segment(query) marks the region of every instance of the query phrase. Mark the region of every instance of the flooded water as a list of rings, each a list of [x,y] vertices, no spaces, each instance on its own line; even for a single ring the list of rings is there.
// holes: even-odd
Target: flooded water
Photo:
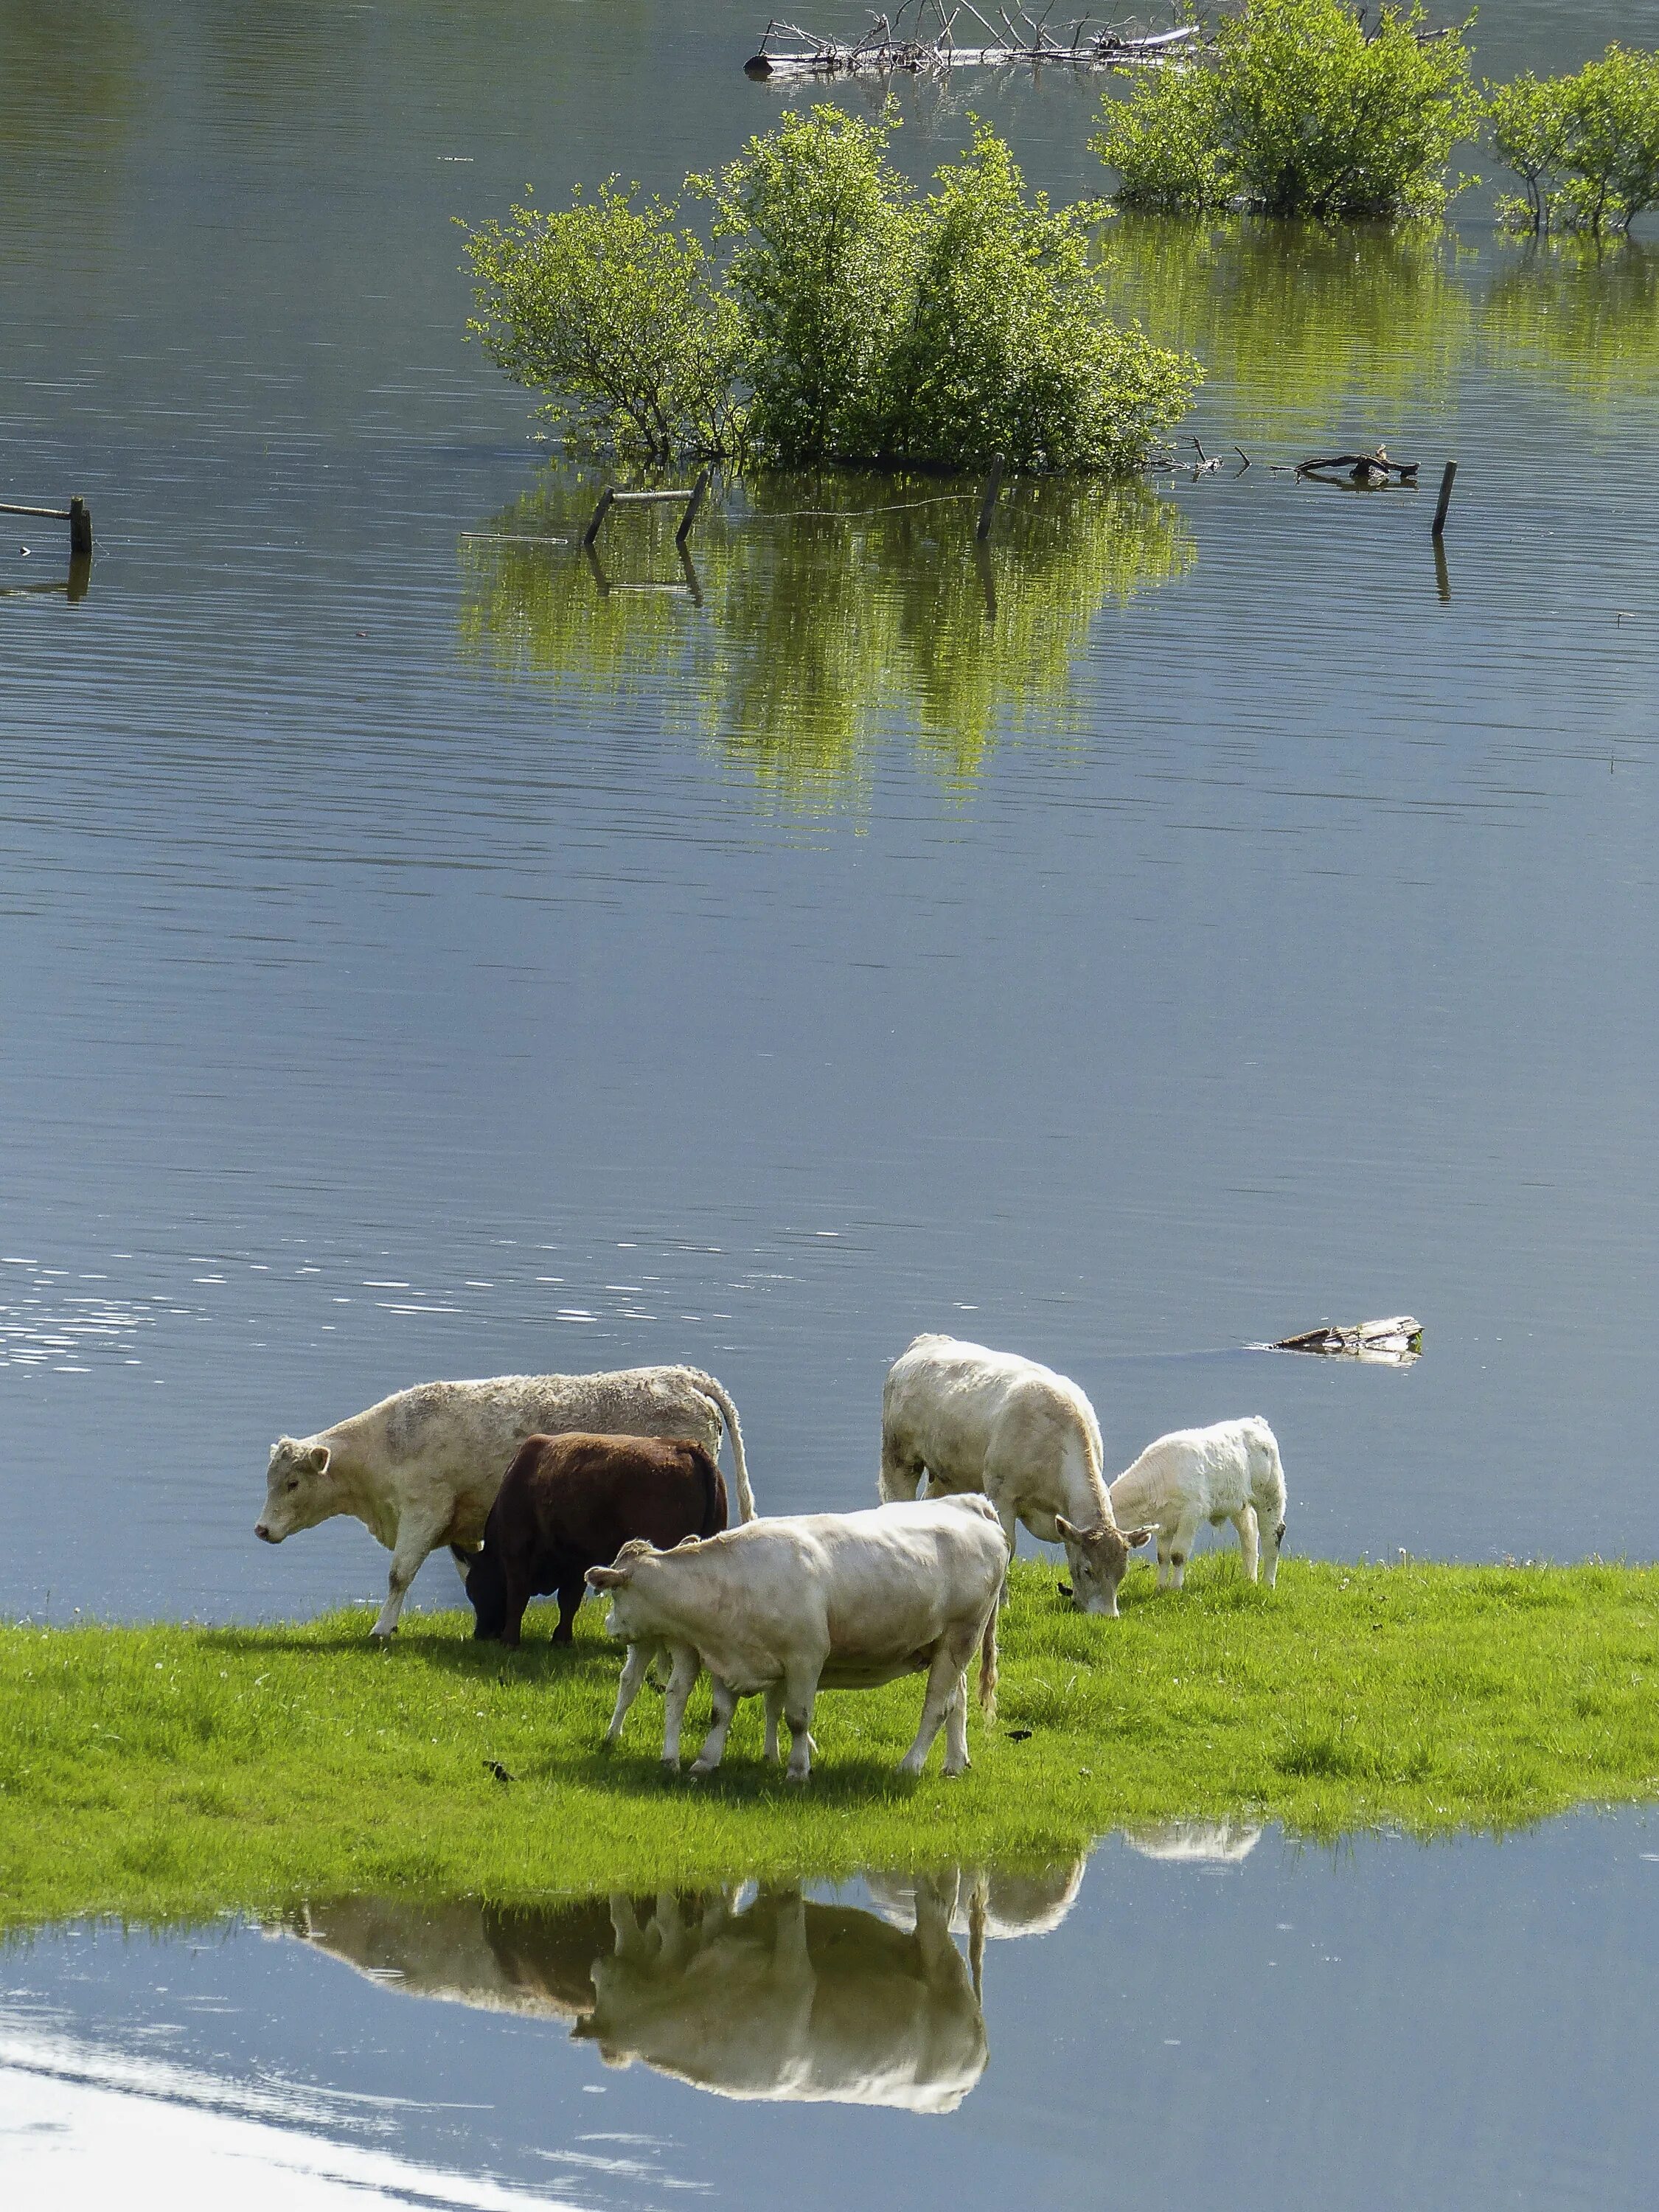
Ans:
[[[982,561],[969,543],[976,483],[778,477],[720,486],[681,568],[664,522],[614,519],[593,568],[570,544],[603,477],[536,442],[527,403],[465,344],[456,218],[616,171],[667,188],[774,118],[784,97],[740,76],[762,23],[747,9],[85,0],[69,12],[0,0],[0,498],[92,502],[99,558],[71,598],[57,525],[4,517],[0,574],[0,1474],[8,1518],[0,1613],[268,1619],[383,1591],[385,1557],[354,1523],[268,1552],[252,1542],[267,1448],[425,1376],[690,1359],[720,1374],[740,1406],[763,1510],[870,1500],[884,1365],[925,1327],[1032,1352],[1085,1384],[1120,1464],[1164,1428],[1259,1410],[1282,1441],[1295,1546],[1322,1554],[1652,1556],[1659,1524],[1647,1458],[1655,1334],[1659,628],[1659,240],[1542,253],[1495,238],[1480,192],[1438,238],[1108,224],[1100,246],[1116,303],[1207,366],[1190,431],[1227,466],[1115,491],[1016,486]],[[312,1900],[289,1929],[47,1933],[7,1955],[0,2116],[9,2171],[106,2179],[137,2156],[177,2161],[180,2188],[467,2204],[723,2200],[1132,2201],[1162,2175],[1249,2203],[1634,2204],[1650,2164],[1651,1837],[1636,1816],[1433,1850],[1372,1838],[1328,1857],[1265,1835],[1242,1857],[1103,1846],[1051,1933],[1000,1927],[961,1897],[854,1893],[637,1911],[650,1990],[595,2006],[610,1909],[509,1929],[474,1906]],[[1054,76],[901,87],[902,158],[921,173],[958,148],[970,105],[1006,129],[1036,183],[1092,192],[1091,88]],[[1494,76],[1653,35],[1646,6],[1491,0],[1478,56]],[[1409,1372],[1245,1351],[1292,1329],[1412,1311],[1427,1333]],[[1276,465],[1378,439],[1422,465],[1422,490],[1354,496]],[[767,1992],[712,2050],[693,2002],[699,1960],[713,1986]],[[861,1975],[909,2041],[858,2043]],[[1442,558],[1427,526],[1443,459],[1461,466]]]
[[[305,1905],[264,1929],[235,1922],[161,1936],[72,1928],[0,1953],[0,2155],[31,2203],[69,2185],[77,2204],[162,2147],[185,2203],[229,2182],[243,2203],[769,2206],[998,2204],[1025,2196],[1062,2207],[1150,2203],[1167,2191],[1249,2207],[1532,2208],[1645,2206],[1659,2142],[1650,2097],[1659,1832],[1640,1814],[1569,1820],[1528,1838],[1425,1848],[1383,1837],[1318,1851],[1250,1828],[1175,1827],[1107,1842],[1085,1866],[867,1881],[841,1890],[601,1902],[538,1913],[368,1898]]]

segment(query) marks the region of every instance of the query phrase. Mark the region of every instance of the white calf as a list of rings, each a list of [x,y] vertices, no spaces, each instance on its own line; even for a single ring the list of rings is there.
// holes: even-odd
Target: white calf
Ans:
[[[1238,1534],[1246,1579],[1256,1580],[1259,1548],[1265,1583],[1273,1587],[1285,1528],[1286,1490],[1277,1442],[1267,1423],[1258,1416],[1171,1433],[1153,1442],[1109,1487],[1115,1514],[1152,1523],[1158,1536],[1158,1585],[1180,1587],[1199,1526],[1231,1521]]]

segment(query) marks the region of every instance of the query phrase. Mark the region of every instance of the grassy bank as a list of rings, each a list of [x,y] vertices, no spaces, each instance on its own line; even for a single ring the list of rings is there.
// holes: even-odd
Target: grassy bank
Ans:
[[[572,1652],[535,1639],[515,1656],[471,1643],[460,1615],[412,1617],[388,1650],[367,1644],[367,1612],[276,1629],[0,1627],[0,1926],[94,1912],[150,1918],[391,1888],[523,1901],[550,1892],[686,1886],[720,1879],[1071,1853],[1113,1825],[1249,1812],[1311,1834],[1385,1822],[1418,1832],[1510,1827],[1580,1803],[1659,1796],[1659,1568],[1373,1568],[1286,1561],[1275,1595],[1245,1586],[1230,1554],[1200,1560],[1182,1597],[1156,1598],[1146,1571],[1129,1577],[1118,1623],[1077,1616],[1059,1601],[1053,1570],[1022,1564],[1004,1630],[999,1717],[972,1727],[973,1772],[904,1784],[892,1770],[915,1726],[921,1682],[824,1697],[815,1721],[820,1761],[805,1793],[790,1791],[759,1765],[759,1706],[744,1706],[720,1775],[702,1784],[662,1774],[659,1701],[642,1696],[617,1756],[597,1753],[618,1670],[596,1607],[585,1608]]]

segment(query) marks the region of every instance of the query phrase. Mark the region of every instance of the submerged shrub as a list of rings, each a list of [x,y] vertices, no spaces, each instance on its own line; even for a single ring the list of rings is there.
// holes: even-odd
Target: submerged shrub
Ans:
[[[570,209],[552,213],[514,206],[507,222],[489,222],[468,233],[466,250],[475,279],[476,314],[467,327],[512,380],[549,395],[542,414],[582,445],[598,445],[640,459],[662,463],[677,453],[714,454],[727,451],[741,433],[734,379],[738,319],[698,237],[677,224],[675,205],[620,190],[614,177],[585,201],[579,187]]]
[[[884,451],[893,457],[927,462],[980,461],[1000,451],[1014,465],[1127,472],[1142,464],[1155,437],[1183,413],[1200,374],[1195,362],[1153,345],[1137,327],[1121,331],[1105,318],[1100,283],[1076,209],[1051,210],[1044,194],[1028,201],[1021,173],[1005,142],[979,124],[968,157],[936,173],[936,189],[920,210],[913,298],[887,363]]]
[[[1449,195],[1444,174],[1454,146],[1474,129],[1481,111],[1460,30],[1425,38],[1423,7],[1383,8],[1370,30],[1347,0],[1249,0],[1243,13],[1222,23],[1212,52],[1182,67],[1168,66],[1144,78],[1127,103],[1107,97],[1095,150],[1119,175],[1118,201],[1129,206],[1195,213],[1233,205],[1273,215],[1340,220],[1438,214]]]
[[[916,226],[909,185],[886,155],[892,119],[866,123],[821,106],[806,115],[787,112],[776,130],[752,138],[742,155],[715,177],[688,179],[688,185],[714,202],[717,235],[735,241],[726,278],[743,323],[744,367],[750,393],[749,431],[753,446],[786,465],[828,458],[866,458],[879,447],[887,360],[913,289]]]
[[[713,204],[714,238],[728,254],[723,272],[670,204],[603,185],[594,200],[550,216],[526,208],[468,234],[478,313],[468,326],[510,376],[549,394],[544,413],[584,442],[660,463],[678,453],[738,455],[792,466],[826,461],[975,465],[1000,452],[1014,466],[1123,474],[1142,465],[1157,437],[1183,413],[1200,374],[1196,364],[1110,322],[1079,211],[1029,197],[1007,145],[978,125],[967,157],[938,170],[932,193],[920,200],[886,151],[896,114],[867,122],[820,106],[786,117],[715,176],[687,178],[687,187]]]
[[[1634,217],[1659,203],[1659,54],[1624,48],[1614,43],[1602,58],[1571,76],[1540,80],[1530,73],[1490,93],[1491,131],[1495,151],[1522,181],[1522,193],[1500,203],[1500,214],[1511,227],[1533,234],[1559,228],[1600,235],[1605,229],[1627,230]]]

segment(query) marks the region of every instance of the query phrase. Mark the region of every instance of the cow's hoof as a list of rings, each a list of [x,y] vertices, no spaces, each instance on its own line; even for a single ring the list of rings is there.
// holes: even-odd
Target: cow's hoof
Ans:
[[[377,1626],[370,1629],[370,1641],[383,1646],[390,1644],[396,1632],[395,1628],[382,1628]]]
[[[805,1786],[810,1778],[810,1771],[795,1770],[792,1767],[787,1767],[782,1778],[786,1784],[799,1787]]]
[[[694,1778],[701,1779],[705,1778],[714,1771],[714,1763],[709,1762],[706,1763],[700,1759],[692,1763],[689,1770],[690,1775]]]

